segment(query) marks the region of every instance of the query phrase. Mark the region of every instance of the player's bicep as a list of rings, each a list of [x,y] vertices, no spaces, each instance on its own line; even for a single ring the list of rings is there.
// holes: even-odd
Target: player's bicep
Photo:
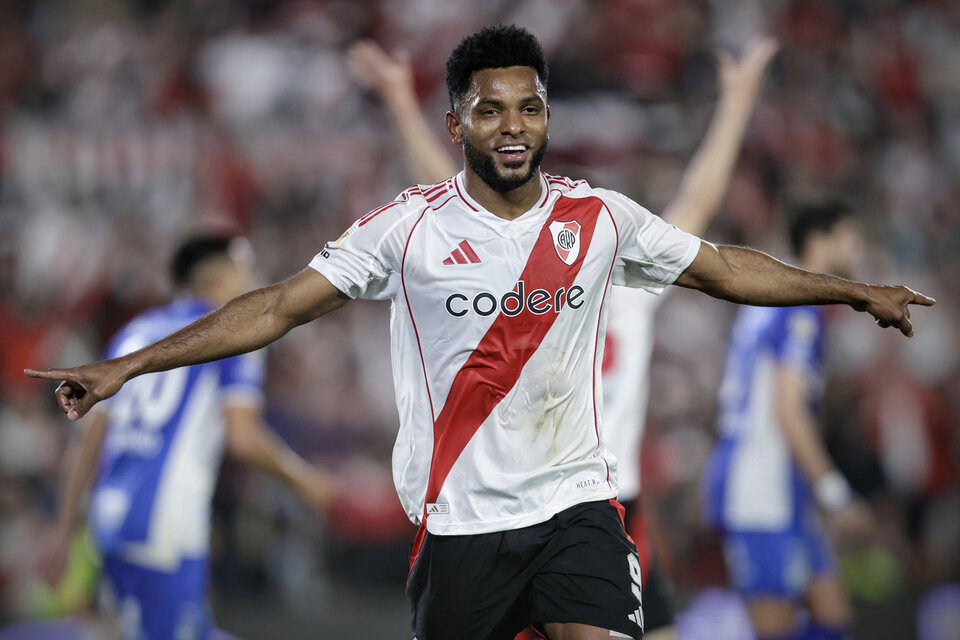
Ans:
[[[303,324],[341,307],[351,299],[338,289],[324,276],[315,269],[308,267],[286,280],[272,286],[276,292],[274,313],[286,319],[293,325]]]
[[[704,291],[711,291],[718,282],[729,276],[731,270],[730,266],[716,246],[706,241],[701,241],[697,254],[693,260],[678,277],[674,284],[684,287]]]

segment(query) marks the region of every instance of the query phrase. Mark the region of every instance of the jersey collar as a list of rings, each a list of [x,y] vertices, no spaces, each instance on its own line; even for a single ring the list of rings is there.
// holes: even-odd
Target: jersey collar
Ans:
[[[524,227],[528,224],[540,219],[542,214],[547,208],[550,192],[549,185],[542,172],[538,172],[541,190],[537,204],[513,220],[507,220],[497,216],[483,207],[468,194],[465,185],[464,177],[465,171],[461,171],[454,178],[454,187],[458,196],[467,206],[471,210],[475,212],[483,219],[495,225],[505,227]]]

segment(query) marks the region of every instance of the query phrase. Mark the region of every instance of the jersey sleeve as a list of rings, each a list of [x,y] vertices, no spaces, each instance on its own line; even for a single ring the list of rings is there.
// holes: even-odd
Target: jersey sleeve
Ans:
[[[263,401],[263,384],[265,376],[266,360],[265,353],[261,350],[224,359],[220,361],[220,384],[222,401],[225,406],[234,405],[260,405]]]
[[[400,268],[405,240],[406,221],[417,209],[408,192],[404,192],[395,201],[376,209],[354,222],[337,240],[330,242],[314,257],[309,266],[325,277],[338,289],[349,297],[379,300],[391,298],[399,289]]]
[[[612,277],[613,284],[645,289],[656,294],[660,294],[665,286],[673,283],[695,258],[700,248],[700,241],[697,237],[682,231],[666,222],[629,198],[618,193],[605,190],[597,190],[602,192],[604,201],[607,205],[617,227],[618,239],[618,249]]]
[[[779,365],[794,368],[815,374],[820,368],[821,345],[824,338],[824,324],[818,311],[808,307],[793,307],[781,309],[781,321],[777,323],[773,336],[773,352]]]

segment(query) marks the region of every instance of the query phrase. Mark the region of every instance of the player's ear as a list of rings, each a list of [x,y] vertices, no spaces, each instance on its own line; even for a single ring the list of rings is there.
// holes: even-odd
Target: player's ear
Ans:
[[[452,111],[447,111],[445,118],[445,122],[451,141],[457,144],[462,144],[463,138],[463,131],[462,124],[458,115]]]

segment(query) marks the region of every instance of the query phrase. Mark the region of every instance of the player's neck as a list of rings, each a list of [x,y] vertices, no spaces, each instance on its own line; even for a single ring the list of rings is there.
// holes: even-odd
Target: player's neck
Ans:
[[[508,220],[513,220],[519,217],[535,206],[542,196],[542,189],[539,171],[535,172],[527,182],[515,189],[508,191],[497,191],[484,181],[467,166],[464,173],[464,185],[468,194],[485,209],[498,217]]]

